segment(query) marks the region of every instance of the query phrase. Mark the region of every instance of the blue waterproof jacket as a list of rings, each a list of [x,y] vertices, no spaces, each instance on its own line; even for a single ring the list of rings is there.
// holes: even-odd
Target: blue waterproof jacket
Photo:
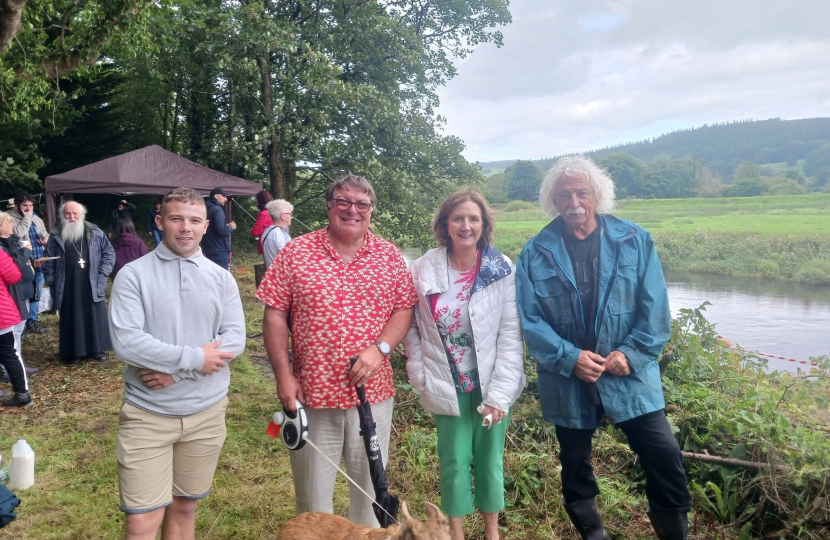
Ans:
[[[620,378],[605,371],[596,384],[607,416],[614,424],[665,408],[657,358],[669,338],[671,321],[667,290],[661,266],[650,234],[634,223],[608,215],[597,215],[601,230],[596,329],[598,354],[604,357],[616,349],[625,354],[631,367],[631,373]],[[583,429],[596,428],[598,419],[596,409],[584,395],[584,386],[572,371],[581,351],[574,343],[580,342],[586,331],[582,305],[576,288],[572,263],[563,240],[564,221],[560,215],[525,245],[518,259],[516,278],[517,299],[523,333],[529,351],[536,360],[541,404],[545,420],[564,427]]]

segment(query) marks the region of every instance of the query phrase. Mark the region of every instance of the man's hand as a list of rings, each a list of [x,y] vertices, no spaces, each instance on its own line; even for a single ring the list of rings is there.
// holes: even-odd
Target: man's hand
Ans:
[[[351,369],[350,374],[350,383],[356,386],[363,385],[371,379],[378,371],[382,366],[385,359],[377,346],[373,343],[358,354],[358,360]]]
[[[229,226],[234,230],[236,230],[237,226],[234,220],[229,223]]]
[[[27,217],[31,217],[33,214],[34,208],[32,204],[32,206],[24,205],[22,204],[20,208],[22,215]]]
[[[277,376],[277,396],[281,403],[284,409],[295,413],[296,409],[295,400],[299,400],[303,404],[305,400],[301,386],[290,370]]]
[[[41,245],[46,245],[48,242],[48,238],[44,238],[38,237],[37,242]]]
[[[206,344],[201,347],[204,352],[204,366],[198,371],[205,375],[211,375],[214,373],[218,372],[223,368],[227,366],[225,359],[229,360],[234,358],[233,353],[217,350],[221,345],[221,340],[217,340],[217,341]]]
[[[615,376],[627,376],[631,372],[628,360],[624,353],[620,352],[618,349],[610,353],[606,359],[605,369]]]
[[[33,263],[35,268],[40,268],[46,261],[38,261]]]
[[[486,417],[489,413],[491,416],[493,425],[498,424],[502,420],[507,417],[507,413],[496,408],[492,407],[488,405],[484,405],[484,409],[482,412],[482,417]]]
[[[156,390],[164,388],[176,383],[175,382],[171,375],[147,369],[140,369],[137,373],[137,375],[145,386],[152,390]]]
[[[588,350],[582,350],[574,367],[573,372],[577,377],[587,382],[593,383],[597,381],[606,369],[606,360],[601,356]]]

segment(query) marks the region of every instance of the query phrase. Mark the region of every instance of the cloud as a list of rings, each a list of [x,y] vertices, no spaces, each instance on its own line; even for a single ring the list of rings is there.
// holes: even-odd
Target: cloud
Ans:
[[[468,159],[481,161],[516,158],[539,158],[655,136],[670,130],[708,123],[750,118],[830,116],[830,37],[830,13],[825,0],[780,2],[776,0],[701,1],[683,4],[658,0],[515,0],[510,3],[515,22],[504,30],[504,48],[484,45],[458,65],[459,75],[441,91],[441,112],[448,120],[447,131],[466,141]]]

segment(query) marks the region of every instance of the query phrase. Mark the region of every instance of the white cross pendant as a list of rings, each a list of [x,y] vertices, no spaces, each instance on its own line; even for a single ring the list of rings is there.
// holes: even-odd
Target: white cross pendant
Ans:
[[[79,257],[78,263],[79,265],[82,269],[86,267],[85,266],[86,261],[81,257],[80,259]]]

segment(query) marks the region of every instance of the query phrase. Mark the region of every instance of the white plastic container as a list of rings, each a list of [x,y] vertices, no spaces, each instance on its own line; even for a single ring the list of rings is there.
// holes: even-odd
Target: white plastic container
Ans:
[[[19,440],[12,448],[12,458],[9,467],[9,482],[8,487],[12,490],[24,490],[34,485],[35,476],[35,454],[29,444],[24,440]]]

